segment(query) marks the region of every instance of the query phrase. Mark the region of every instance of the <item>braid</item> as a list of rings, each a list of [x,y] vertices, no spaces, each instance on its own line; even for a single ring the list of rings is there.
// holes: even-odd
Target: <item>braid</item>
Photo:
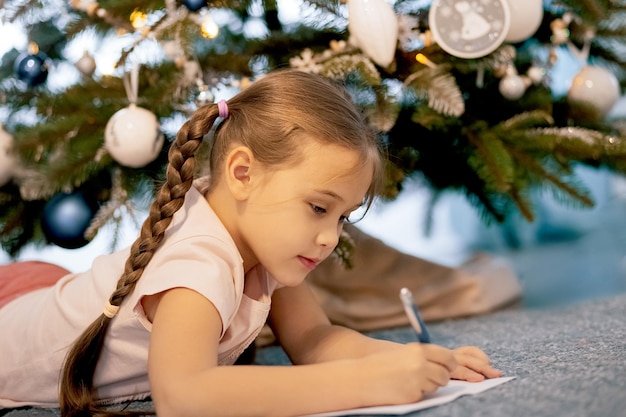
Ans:
[[[143,224],[139,236],[132,246],[129,257],[125,265],[125,271],[118,283],[116,289],[110,297],[110,303],[115,306],[120,305],[122,301],[134,288],[155,251],[161,244],[166,230],[172,220],[173,214],[182,207],[185,195],[192,185],[195,171],[195,153],[201,144],[203,135],[193,136],[188,130],[188,125],[183,126],[169,150],[168,158],[169,162],[166,172],[166,181],[157,194],[155,201],[151,204],[148,217]]]
[[[217,105],[202,107],[182,126],[168,152],[168,165],[166,171],[166,181],[160,189],[150,207],[148,217],[142,225],[139,236],[131,246],[130,254],[126,262],[124,271],[109,299],[110,306],[119,307],[127,295],[133,291],[145,268],[164,238],[165,231],[170,224],[173,216],[183,205],[186,193],[192,186],[195,170],[195,155],[202,142],[203,138],[209,131],[218,115]],[[60,404],[62,417],[76,417],[120,415],[145,415],[147,412],[108,412],[98,407],[93,395],[93,378],[111,319],[103,314],[94,321],[76,341],[67,355],[61,376]]]

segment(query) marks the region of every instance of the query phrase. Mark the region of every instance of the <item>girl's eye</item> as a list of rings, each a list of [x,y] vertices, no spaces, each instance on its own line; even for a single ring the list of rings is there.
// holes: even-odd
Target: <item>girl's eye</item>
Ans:
[[[316,205],[312,204],[311,203],[311,207],[313,211],[317,214],[324,214],[326,213],[326,209]]]
[[[342,215],[341,217],[340,215],[339,223],[345,224],[346,223],[351,223],[349,216]]]

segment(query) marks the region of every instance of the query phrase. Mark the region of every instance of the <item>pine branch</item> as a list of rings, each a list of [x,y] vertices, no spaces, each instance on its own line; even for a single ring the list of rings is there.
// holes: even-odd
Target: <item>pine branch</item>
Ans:
[[[523,217],[529,222],[534,222],[534,213],[531,207],[532,207],[527,198],[524,197],[517,188],[512,188],[510,194],[512,199],[515,203]]]
[[[513,167],[514,162],[508,151],[499,139],[493,132],[483,131],[479,133],[475,133],[467,128],[466,134],[472,144],[475,148],[477,152],[469,157],[468,163],[485,182],[487,189],[492,188],[501,193],[505,193],[509,191],[513,182],[515,173]]]
[[[408,76],[404,81],[404,85],[412,88],[418,97],[427,97],[429,106],[438,112],[445,115],[459,117],[465,112],[465,104],[460,90],[455,79],[444,66],[438,66],[434,68],[427,67],[417,71]]]
[[[522,112],[498,124],[493,129],[499,131],[503,134],[512,130],[519,130],[545,124],[550,125],[554,124],[554,119],[550,114],[543,110],[532,110],[530,111]]]
[[[549,182],[579,201],[584,205],[588,207],[594,207],[594,202],[589,195],[571,186],[567,183],[563,181],[555,175],[547,170],[537,162],[537,160],[527,154],[516,149],[511,149],[510,152],[518,163],[525,168],[534,173],[537,177]]]

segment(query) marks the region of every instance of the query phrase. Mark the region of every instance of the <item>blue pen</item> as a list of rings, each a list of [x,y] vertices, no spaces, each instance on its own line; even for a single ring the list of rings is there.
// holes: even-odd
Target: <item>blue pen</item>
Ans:
[[[419,313],[417,305],[416,305],[411,291],[407,287],[400,289],[400,297],[406,314],[411,325],[417,334],[419,342],[424,343],[430,343],[430,336],[426,327]]]

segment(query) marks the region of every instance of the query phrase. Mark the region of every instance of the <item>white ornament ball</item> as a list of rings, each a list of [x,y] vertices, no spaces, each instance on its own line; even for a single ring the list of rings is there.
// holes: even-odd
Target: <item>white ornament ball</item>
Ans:
[[[586,65],[576,74],[572,81],[568,94],[568,101],[573,104],[579,103],[587,106],[591,106],[597,110],[600,117],[605,116],[614,107],[620,96],[620,86],[618,80],[612,72],[602,67],[590,65]]]
[[[543,4],[543,0],[507,0],[511,13],[511,19],[509,29],[505,38],[505,41],[513,43],[520,42],[530,37],[535,34],[542,22],[544,13]]]
[[[509,100],[516,100],[522,97],[526,90],[527,86],[522,77],[517,74],[508,74],[500,80],[499,86],[499,90],[503,97]]]
[[[105,147],[114,160],[124,166],[134,168],[142,167],[155,160],[162,148],[164,140],[157,118],[152,112],[132,104],[115,113],[108,122],[105,128]]]
[[[92,76],[95,71],[96,67],[96,63],[94,58],[86,51],[84,51],[83,56],[77,61],[75,65],[78,70],[83,74],[87,76]]]
[[[392,63],[394,58],[398,40],[398,20],[392,7],[384,0],[348,0],[348,30],[350,34],[350,42],[355,46],[359,48],[377,64],[383,67],[387,67]]]
[[[527,74],[529,78],[532,82],[534,84],[538,84],[542,82],[545,78],[546,74],[546,70],[544,68],[536,66],[532,66],[528,69]]]
[[[13,143],[13,138],[0,124],[0,187],[3,186],[9,182],[13,175],[16,164],[16,160],[14,156],[11,152]]]

